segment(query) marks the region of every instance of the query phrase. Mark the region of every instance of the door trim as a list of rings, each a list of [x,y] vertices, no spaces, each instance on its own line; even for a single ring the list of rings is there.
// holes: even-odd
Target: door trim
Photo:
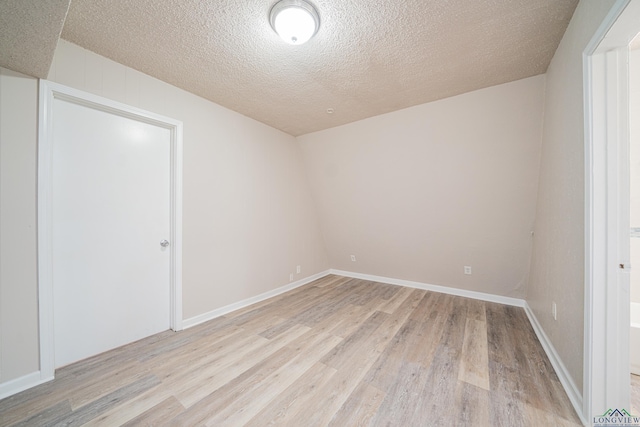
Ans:
[[[52,195],[53,113],[54,100],[59,99],[167,129],[170,131],[170,234],[170,322],[171,330],[178,331],[182,329],[182,141],[183,126],[182,122],[66,86],[40,79],[39,85],[38,176],[38,187],[37,191],[38,203],[38,267],[40,374],[42,380],[52,380],[55,372],[53,296]]]
[[[625,234],[628,243],[628,202],[621,195],[629,189],[625,177],[629,168],[623,164],[628,155],[624,156],[629,144],[628,69],[628,44],[640,28],[637,17],[640,13],[640,2],[617,0],[583,52],[585,139],[585,285],[584,320],[583,421],[589,421],[609,408],[629,409],[629,299],[628,272],[621,271],[618,266],[629,255],[624,243]],[[627,225],[625,230],[625,213]]]

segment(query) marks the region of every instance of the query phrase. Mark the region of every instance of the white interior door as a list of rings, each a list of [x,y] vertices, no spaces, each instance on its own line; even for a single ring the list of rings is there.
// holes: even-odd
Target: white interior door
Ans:
[[[55,366],[59,367],[168,329],[170,324],[170,248],[161,246],[161,240],[170,240],[171,222],[171,135],[168,129],[127,117],[56,98],[53,105],[52,155],[52,258]]]

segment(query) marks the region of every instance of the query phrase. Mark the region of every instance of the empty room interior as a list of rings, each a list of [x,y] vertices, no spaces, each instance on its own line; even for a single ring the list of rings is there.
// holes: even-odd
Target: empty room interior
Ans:
[[[598,106],[588,84],[598,76],[596,57],[608,42],[634,70],[622,86],[629,116],[615,135],[628,141],[616,154],[638,175],[640,40],[608,33],[640,23],[637,0],[502,0],[498,1],[380,0],[196,0],[11,0],[0,2],[0,425],[414,426],[449,425],[507,426],[598,425],[606,418],[640,413],[640,390],[629,385],[634,353],[633,311],[640,289],[629,291],[629,244],[637,243],[639,196],[622,192],[623,258],[614,260],[623,308],[600,312],[600,281],[594,271],[600,217],[589,208],[597,200],[598,157],[587,148]],[[613,335],[599,315],[626,321],[602,347],[596,337]],[[613,361],[606,351],[624,353],[623,364]]]

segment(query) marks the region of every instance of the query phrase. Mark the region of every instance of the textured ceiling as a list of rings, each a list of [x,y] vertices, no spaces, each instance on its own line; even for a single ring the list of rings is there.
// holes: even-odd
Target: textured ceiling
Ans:
[[[320,31],[306,45],[294,46],[282,42],[269,26],[268,13],[275,0],[72,0],[62,34],[64,39],[201,96],[293,135],[298,135],[481,88],[540,74],[545,72],[577,4],[577,0],[312,0],[321,17]],[[335,114],[327,114],[327,108],[332,108]]]
[[[0,0],[0,66],[29,75],[40,78],[46,78],[51,64],[57,43],[65,21],[65,17],[71,0]]]

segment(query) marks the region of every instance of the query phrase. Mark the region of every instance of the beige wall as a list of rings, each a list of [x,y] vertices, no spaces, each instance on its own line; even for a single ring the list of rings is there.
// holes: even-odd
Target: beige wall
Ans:
[[[0,384],[39,370],[38,347],[37,280],[36,236],[36,179],[37,79],[0,68]]]
[[[585,197],[583,85],[582,74],[582,52],[613,4],[613,0],[583,0],[579,4],[547,72],[543,136],[538,199],[530,284],[527,293],[527,301],[564,363],[578,388],[582,389],[583,373],[584,294],[584,227]],[[552,300],[557,303],[557,322],[551,315]]]
[[[382,115],[339,127],[299,137],[332,267],[352,271],[513,297],[524,297],[528,274],[537,187],[544,87],[544,76],[537,76]],[[464,265],[472,266],[472,276],[462,274]],[[355,263],[350,260],[351,253],[357,256]]]
[[[183,281],[183,297],[184,317],[189,318],[288,284],[290,272],[298,280],[327,269],[328,264],[306,176],[302,167],[301,153],[294,137],[69,43],[60,40],[49,75],[50,80],[183,121],[184,126]],[[296,265],[301,265],[301,274],[295,274]]]
[[[183,121],[184,125],[183,282],[183,315],[187,319],[290,283],[289,274],[293,272],[295,281],[325,270],[329,267],[299,148],[294,137],[61,40],[49,76],[50,80]],[[36,171],[37,81],[2,69],[0,77],[1,195],[0,310],[0,384],[38,370],[36,255]],[[295,274],[297,264],[301,266],[301,274]]]

